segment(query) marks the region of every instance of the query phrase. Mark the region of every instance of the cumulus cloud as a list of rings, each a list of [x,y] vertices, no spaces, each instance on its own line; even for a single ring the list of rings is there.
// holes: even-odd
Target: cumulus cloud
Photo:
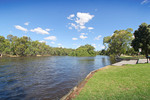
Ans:
[[[99,39],[103,36],[99,35],[93,39],[96,40],[101,40]]]
[[[29,24],[29,22],[25,22],[24,25],[28,26]]]
[[[99,45],[101,44],[97,45],[101,48],[99,49],[105,49],[105,46],[103,45]]]
[[[92,27],[88,27],[89,30],[95,29]]]
[[[56,41],[57,40],[56,36],[50,36],[43,39],[50,40]]]
[[[143,0],[141,3],[141,4],[145,4],[150,2],[149,0]]]
[[[19,25],[15,25],[14,27],[19,30],[26,32],[29,31],[27,29]]]
[[[67,19],[72,20],[74,20],[72,18],[76,16],[73,14],[71,14],[71,16],[70,14],[68,18],[67,16]]]
[[[105,46],[101,46],[101,49],[105,49]]]
[[[46,41],[42,40],[38,42],[44,43],[48,43]]]
[[[90,20],[95,16],[93,15],[88,14],[90,13],[85,13],[77,12],[77,17],[75,21],[77,23],[81,25],[86,25],[84,24],[90,21],[88,20]]]
[[[88,35],[85,33],[81,33],[80,38],[83,39],[89,38],[88,37],[84,35]]]
[[[44,34],[42,35],[46,34],[49,34],[48,30],[49,31],[51,30],[47,29],[45,30],[39,27],[32,29],[29,31],[34,32],[38,34]]]
[[[92,44],[93,47],[96,48],[96,44]]]
[[[88,36],[80,35],[81,40],[82,39],[86,39],[87,37]]]
[[[64,46],[60,43],[58,44],[57,44],[60,49],[60,47],[64,48]]]
[[[52,29],[45,29],[47,32],[51,30]]]
[[[55,42],[51,42],[51,44],[55,44]]]
[[[72,23],[68,23],[70,24],[69,29],[70,29],[74,28],[79,31],[83,29],[87,29],[86,28],[85,24],[89,22],[89,21],[93,19],[94,15],[92,15],[89,13],[85,13],[77,12],[76,16],[73,14],[72,14],[68,17],[67,18],[67,19],[75,21]],[[73,19],[71,18],[76,17]],[[71,28],[71,27],[72,27],[73,28]]]
[[[88,33],[81,33],[81,35],[88,35]]]
[[[79,27],[80,26],[73,23],[68,23],[72,26],[69,26],[78,30]]]
[[[72,40],[78,40],[78,38],[72,38]]]
[[[69,27],[69,29],[72,29],[72,27]]]
[[[56,44],[59,46],[63,45],[59,43],[60,44]]]
[[[80,27],[79,25],[80,29],[85,29],[87,27],[80,25]]]

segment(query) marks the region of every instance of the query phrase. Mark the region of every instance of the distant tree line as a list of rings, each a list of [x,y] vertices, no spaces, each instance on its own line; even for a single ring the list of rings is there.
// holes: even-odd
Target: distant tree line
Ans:
[[[32,41],[30,37],[24,36],[19,38],[19,37],[11,35],[8,35],[6,40],[5,37],[1,36],[0,37],[0,54],[8,55],[25,56],[31,56],[44,55],[61,56],[67,56],[65,55],[72,56],[95,56],[96,54],[94,50],[95,48],[93,46],[89,45],[88,44],[84,46],[80,46],[79,48],[75,49],[65,48],[51,47],[48,45],[45,44],[47,43],[42,43],[38,41]]]

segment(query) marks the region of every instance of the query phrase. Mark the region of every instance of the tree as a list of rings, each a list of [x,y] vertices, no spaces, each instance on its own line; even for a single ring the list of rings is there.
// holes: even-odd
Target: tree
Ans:
[[[134,34],[134,38],[132,42],[132,45],[135,51],[139,51],[138,50],[140,47],[142,49],[142,53],[143,51],[146,57],[147,57],[150,52],[150,25],[146,24],[147,23],[142,23],[137,30],[135,30]]]
[[[0,51],[1,55],[2,53],[6,55],[10,55],[25,56],[29,56],[46,55],[63,56],[67,56],[65,55],[72,56],[95,56],[96,54],[97,53],[93,50],[95,49],[93,46],[89,45],[82,46],[75,50],[76,49],[64,48],[60,47],[60,48],[57,47],[53,48],[48,45],[45,44],[47,43],[42,43],[38,41],[33,41],[30,39],[31,38],[26,36],[20,37],[14,36],[10,34],[10,35],[7,36],[7,39],[4,38],[6,37],[0,36]]]
[[[120,55],[125,53],[131,44],[133,37],[132,38],[132,33],[130,32],[134,31],[130,28],[126,29],[128,30],[116,30],[112,36],[110,36],[104,37],[103,42],[104,46],[105,44],[105,50],[106,48],[108,53],[109,52],[108,54],[115,55],[117,57],[121,56]]]
[[[0,54],[2,54],[2,53],[5,49],[5,38],[2,36],[0,36]]]
[[[96,56],[96,52],[93,50],[96,49],[92,46],[88,44],[87,45],[81,46],[74,51],[73,49],[72,52],[69,53],[69,56]]]

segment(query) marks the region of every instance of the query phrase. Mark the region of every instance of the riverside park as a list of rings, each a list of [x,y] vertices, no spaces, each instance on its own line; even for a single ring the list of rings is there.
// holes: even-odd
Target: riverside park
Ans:
[[[0,0],[0,56],[0,100],[150,100],[150,12],[150,0],[113,0],[109,1],[103,0]]]

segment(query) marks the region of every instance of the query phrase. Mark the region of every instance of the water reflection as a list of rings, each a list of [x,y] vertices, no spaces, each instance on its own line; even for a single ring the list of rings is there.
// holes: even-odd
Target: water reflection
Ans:
[[[83,80],[90,71],[103,67],[110,64],[110,62],[109,57],[105,56],[87,57],[73,57],[63,56],[59,57],[55,56],[56,57],[32,57],[12,58],[1,58],[0,61],[0,99],[2,99],[6,100],[11,98],[12,99],[23,99],[27,100],[34,99],[52,99],[50,100],[56,99],[54,100],[59,99],[64,95],[69,92],[69,90]]]

